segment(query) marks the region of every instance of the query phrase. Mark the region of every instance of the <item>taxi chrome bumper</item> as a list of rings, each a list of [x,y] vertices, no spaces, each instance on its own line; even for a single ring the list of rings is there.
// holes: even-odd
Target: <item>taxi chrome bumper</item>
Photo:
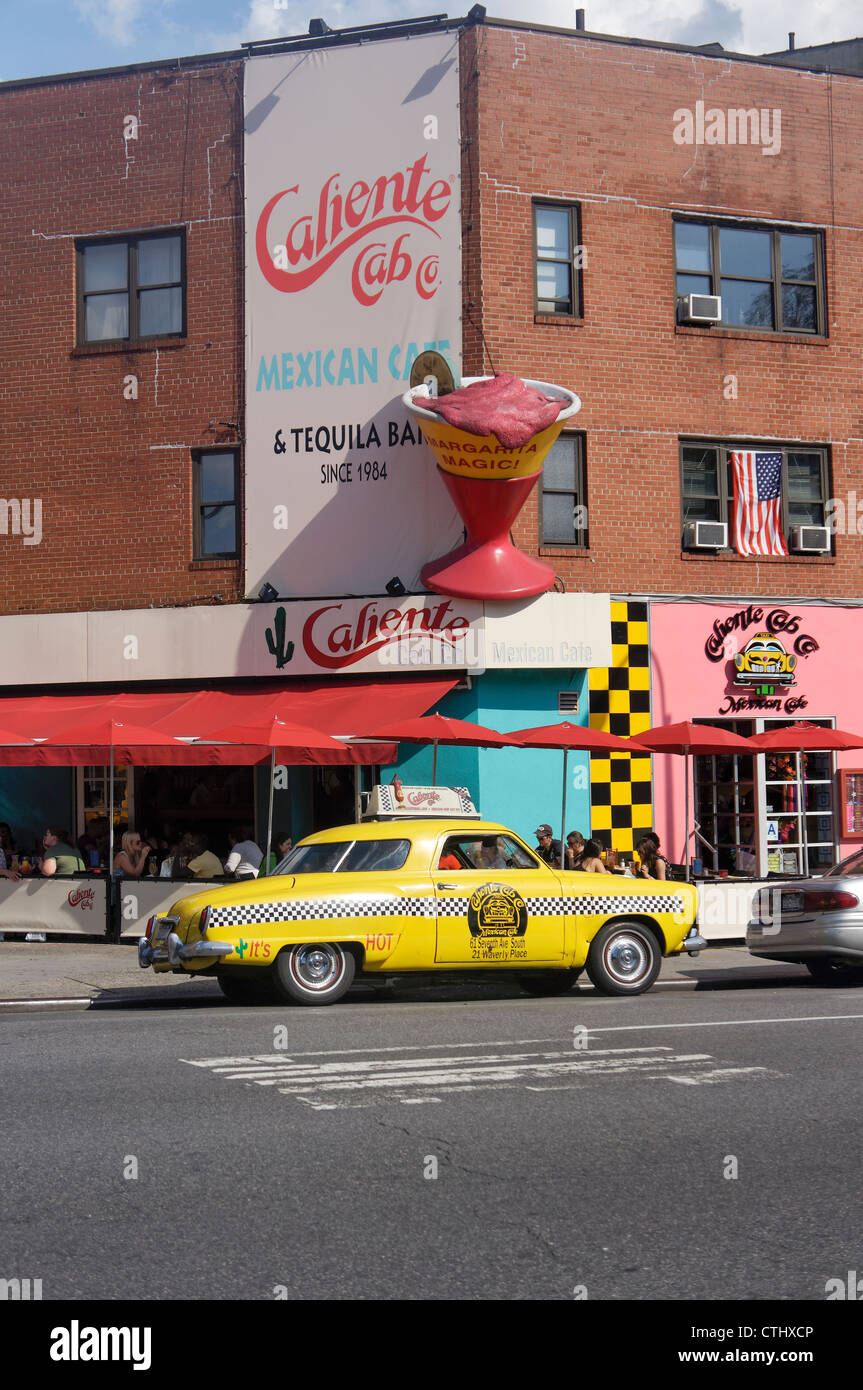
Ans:
[[[682,949],[686,951],[690,956],[696,956],[698,952],[706,948],[709,944],[707,940],[700,935],[696,927],[693,926],[685,938],[682,944]]]
[[[165,941],[153,946],[145,935],[138,939],[138,963],[141,968],[147,968],[156,962],[167,962],[174,966],[188,959],[217,958],[233,953],[234,943],[200,940],[189,945],[184,944],[176,933],[170,932]]]

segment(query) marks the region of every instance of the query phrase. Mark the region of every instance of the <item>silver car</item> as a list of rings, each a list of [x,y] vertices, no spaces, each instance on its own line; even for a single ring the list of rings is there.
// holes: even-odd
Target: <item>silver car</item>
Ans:
[[[841,984],[863,983],[863,849],[826,871],[823,876],[766,886],[755,894],[752,906],[752,919],[747,926],[746,943],[751,953],[761,958],[804,964],[818,983]]]

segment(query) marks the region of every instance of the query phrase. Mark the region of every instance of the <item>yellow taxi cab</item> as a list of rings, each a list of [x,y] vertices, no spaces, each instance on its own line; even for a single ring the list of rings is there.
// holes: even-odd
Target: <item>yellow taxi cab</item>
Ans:
[[[138,944],[140,966],[162,972],[214,975],[231,1002],[257,1002],[269,995],[300,1004],[329,1004],[344,996],[355,978],[434,971],[514,971],[530,994],[564,994],[584,968],[595,987],[606,994],[638,995],[654,984],[663,956],[702,950],[707,944],[695,929],[696,889],[689,884],[565,870],[547,865],[515,832],[473,814],[403,816],[328,829],[301,840],[270,876],[180,896],[165,916],[151,918]]]
[[[786,651],[782,643],[769,632],[762,632],[756,634],[745,646],[743,652],[735,656],[735,680],[737,684],[755,683],[768,679],[780,684],[793,684],[797,657]]]

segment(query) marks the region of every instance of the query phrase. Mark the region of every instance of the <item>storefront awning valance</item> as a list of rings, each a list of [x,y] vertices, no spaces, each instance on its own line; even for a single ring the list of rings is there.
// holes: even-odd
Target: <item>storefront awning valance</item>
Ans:
[[[299,680],[278,685],[243,685],[195,691],[126,692],[109,694],[82,693],[0,699],[0,724],[6,738],[38,739],[55,738],[98,719],[113,719],[180,738],[204,741],[180,746],[114,746],[113,762],[140,765],[251,765],[271,759],[270,746],[206,742],[217,731],[231,725],[250,725],[272,718],[313,727],[336,738],[362,735],[367,729],[423,714],[457,684],[454,678],[353,678],[337,680]],[[111,756],[109,747],[34,744],[17,747],[11,744],[0,745],[0,766],[56,766],[107,765]],[[277,762],[295,764],[381,764],[395,761],[396,747],[393,743],[355,743],[334,752],[297,747],[276,749]]]

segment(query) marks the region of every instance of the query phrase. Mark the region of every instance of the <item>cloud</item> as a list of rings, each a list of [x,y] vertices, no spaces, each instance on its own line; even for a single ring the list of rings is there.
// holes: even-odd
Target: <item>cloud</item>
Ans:
[[[137,39],[136,24],[148,5],[148,0],[75,0],[75,8],[80,19],[91,25],[100,37],[123,47],[129,46]]]

